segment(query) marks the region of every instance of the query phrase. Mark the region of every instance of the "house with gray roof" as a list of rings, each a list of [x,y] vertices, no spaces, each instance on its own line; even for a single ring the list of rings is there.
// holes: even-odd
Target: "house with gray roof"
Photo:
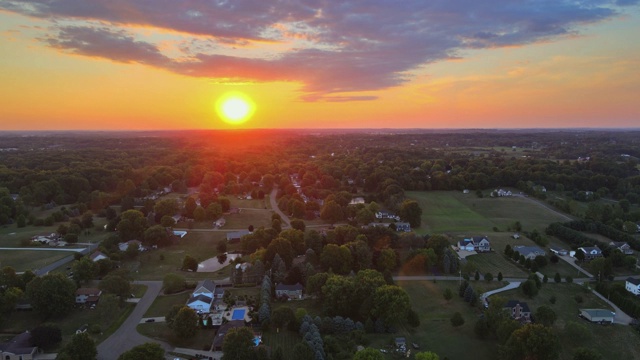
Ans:
[[[240,241],[241,238],[246,235],[250,234],[251,233],[247,230],[240,230],[242,231],[229,232],[226,236],[228,242],[231,242]]]
[[[625,282],[625,289],[633,294],[637,296],[640,296],[640,279],[632,278],[633,277],[628,277]]]
[[[578,248],[578,251],[582,251],[583,252],[585,256],[585,260],[590,260],[604,256],[603,255],[601,249],[597,246],[593,246],[595,247],[582,247]]]
[[[33,360],[38,350],[38,348],[31,345],[31,334],[28,330],[15,336],[9,341],[4,343],[0,343],[0,358],[3,360]]]
[[[539,247],[535,246],[514,246],[512,250],[517,251],[527,259],[533,260],[538,256],[545,256],[545,251]]]
[[[627,242],[613,242],[613,241],[609,243],[609,246],[621,252],[626,255],[631,255],[635,252],[633,250]]]
[[[505,305],[504,309],[508,312],[511,318],[522,323],[527,323],[531,322],[531,310],[526,302],[521,302],[518,300],[509,300]]]
[[[288,285],[280,283],[276,285],[275,291],[275,295],[277,298],[286,297],[290,299],[302,299],[303,295],[303,291],[304,287],[299,283],[292,285]]]

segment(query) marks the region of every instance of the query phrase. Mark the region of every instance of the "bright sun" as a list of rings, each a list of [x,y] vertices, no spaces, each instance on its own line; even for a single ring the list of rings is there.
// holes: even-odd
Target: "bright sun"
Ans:
[[[235,125],[243,123],[251,117],[255,111],[255,105],[249,97],[241,93],[235,92],[227,93],[220,97],[216,103],[216,110],[219,116],[226,122],[230,124]]]

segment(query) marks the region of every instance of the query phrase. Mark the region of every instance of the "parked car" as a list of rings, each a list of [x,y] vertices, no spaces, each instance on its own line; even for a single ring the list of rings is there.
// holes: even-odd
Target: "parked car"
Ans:
[[[147,323],[150,323],[155,322],[155,319],[151,318],[144,321]]]

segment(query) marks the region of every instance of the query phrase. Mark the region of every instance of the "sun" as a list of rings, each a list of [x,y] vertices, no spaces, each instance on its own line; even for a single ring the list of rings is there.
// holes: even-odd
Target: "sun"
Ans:
[[[219,116],[226,122],[233,125],[241,124],[248,120],[252,116],[255,111],[255,105],[251,99],[243,93],[235,92],[229,92],[219,98],[216,103],[216,110]]]

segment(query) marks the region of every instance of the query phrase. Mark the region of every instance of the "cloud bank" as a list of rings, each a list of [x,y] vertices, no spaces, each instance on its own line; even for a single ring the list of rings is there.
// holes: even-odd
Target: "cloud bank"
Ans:
[[[211,1],[145,0],[36,0],[26,1],[0,0],[0,9],[50,21],[50,31],[41,41],[60,51],[126,63],[139,63],[193,77],[205,77],[225,81],[287,81],[301,84],[302,100],[350,101],[375,99],[375,96],[354,93],[379,90],[399,85],[411,79],[415,70],[431,63],[462,56],[465,50],[524,45],[542,41],[550,41],[576,33],[579,26],[613,18],[624,12],[624,6],[636,5],[639,0],[534,0],[524,1],[502,0],[402,0],[343,1],[321,0],[215,0]],[[166,42],[175,42],[178,52],[168,52],[165,48]],[[198,46],[203,40],[211,42],[215,46]]]

